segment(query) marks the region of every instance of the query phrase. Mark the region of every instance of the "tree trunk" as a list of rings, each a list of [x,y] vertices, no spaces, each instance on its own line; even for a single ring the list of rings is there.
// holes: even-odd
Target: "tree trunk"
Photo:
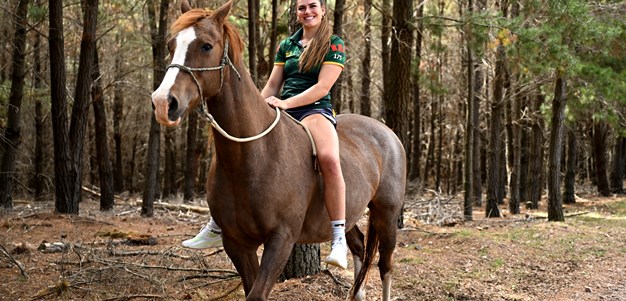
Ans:
[[[258,19],[258,7],[256,6],[257,0],[247,0],[248,8],[248,47],[249,69],[250,75],[255,84],[258,85],[258,80],[257,59],[257,45],[258,41],[257,37]]]
[[[566,170],[563,200],[565,204],[575,204],[575,182],[577,163],[577,152],[576,133],[572,124],[572,126],[567,127],[567,153]]]
[[[159,155],[160,143],[160,126],[156,120],[153,112],[150,117],[151,121],[146,157],[145,189],[144,187],[141,215],[145,217],[152,217],[154,211],[153,204],[158,188]],[[156,13],[154,7],[157,0],[153,0],[148,5],[148,12],[151,31],[153,60],[153,88],[157,89],[164,76],[166,64],[165,59],[165,40],[167,24],[167,17],[169,6],[169,0],[160,0],[160,7],[158,27],[157,28]]]
[[[11,88],[7,112],[8,116],[8,122],[2,138],[0,142],[0,146],[4,150],[0,170],[0,206],[7,208],[13,208],[13,202],[12,197],[16,155],[20,142],[21,124],[21,118],[20,113],[24,89],[25,67],[26,31],[27,20],[28,0],[20,0],[17,7],[15,17],[15,35],[13,45]]]
[[[387,93],[388,88],[390,85],[390,75],[389,73],[390,69],[391,55],[392,23],[391,0],[382,0],[382,4],[380,12],[382,16],[381,33],[381,57],[382,67],[383,89],[383,93]],[[383,118],[387,117],[385,112],[386,101],[383,101],[380,109],[380,113]]]
[[[417,15],[418,28],[416,37],[415,50],[415,66],[418,66],[412,73],[413,102],[412,139],[411,143],[412,151],[410,152],[409,161],[410,166],[409,171],[409,181],[420,180],[420,161],[422,153],[422,141],[421,104],[420,100],[421,94],[421,90],[420,79],[421,71],[419,67],[421,63],[423,34],[424,29],[423,14],[425,3],[421,3],[418,8]]]
[[[268,67],[268,71],[267,75],[269,76],[273,68],[273,64],[277,48],[278,26],[278,0],[272,0],[271,14],[271,27],[270,31],[271,37],[270,35],[269,56],[269,62],[270,66]]]
[[[469,22],[465,37],[466,41],[467,69],[467,89],[466,122],[464,148],[464,157],[465,161],[464,170],[464,203],[463,208],[464,220],[469,221],[473,220],[473,202],[472,198],[474,194],[473,190],[474,186],[474,176],[472,175],[474,163],[474,158],[473,151],[475,127],[474,120],[474,91],[473,87],[474,63],[472,46],[472,31],[471,22]],[[469,0],[467,12],[466,19],[472,16],[473,12],[473,1]]]
[[[163,188],[162,197],[167,198],[171,197],[175,195],[177,191],[176,178],[177,171],[176,166],[176,146],[177,128],[167,127],[164,134],[165,154],[165,164],[163,174]]]
[[[548,187],[548,221],[564,221],[560,186],[561,156],[563,140],[563,125],[565,116],[566,94],[566,81],[563,74],[559,74],[556,81],[554,93],[554,98],[552,104],[552,112],[549,151],[549,164]]]
[[[521,123],[520,132],[520,143],[521,147],[520,154],[519,187],[519,200],[520,204],[525,206],[525,204],[528,200],[529,190],[528,184],[529,166],[530,164],[529,159],[530,145],[529,128],[526,121]],[[527,111],[526,106],[521,110]]]
[[[333,106],[337,113],[342,113],[344,100],[342,96],[342,92],[343,84],[345,80],[347,70],[344,70],[336,81],[331,90],[331,99],[333,102]],[[343,34],[343,19],[345,0],[335,0],[335,7],[333,15],[333,33],[341,37],[346,38]],[[346,47],[349,40],[346,39]]]
[[[473,188],[472,187],[473,193],[472,201],[475,206],[482,206],[482,187],[484,179],[483,174],[484,165],[482,163],[483,154],[482,149],[482,134],[480,124],[480,105],[481,99],[485,93],[483,93],[484,80],[483,71],[482,58],[477,53],[473,53],[474,72],[473,75],[473,96],[472,113],[474,126],[472,152],[473,157],[472,161],[473,163],[472,174],[474,175]],[[487,6],[486,0],[478,0],[476,3],[476,9],[478,14],[483,13]]]
[[[72,181],[73,177],[72,170],[72,161],[69,144],[68,121],[66,110],[68,105],[66,91],[66,76],[64,48],[63,25],[63,6],[61,1],[49,0],[49,33],[48,38],[49,42],[50,70],[51,106],[51,118],[53,131],[54,151],[55,191],[55,211],[62,213],[78,213],[78,201],[74,202],[72,198]]]
[[[103,91],[102,92],[101,77],[99,67],[98,51],[94,51],[94,63],[92,79],[94,83],[92,89],[92,93],[94,116],[94,123],[96,140],[97,160],[99,173],[100,191],[100,210],[105,211],[113,209],[114,203],[113,175],[108,148],[107,123]]]
[[[371,106],[370,90],[371,80],[370,72],[371,68],[371,41],[372,37],[371,28],[371,16],[372,0],[364,0],[364,38],[363,53],[360,72],[362,80],[361,86],[360,105],[360,114],[372,117]]]
[[[288,261],[278,281],[282,282],[289,279],[299,278],[305,276],[318,274],[320,271],[320,251],[319,244],[295,244]]]
[[[532,125],[531,143],[529,159],[529,172],[530,178],[527,186],[530,188],[529,202],[527,202],[526,207],[530,209],[538,209],[544,185],[543,182],[543,160],[544,154],[543,147],[544,139],[543,135],[544,131],[544,125],[540,110],[541,107],[544,101],[544,98],[540,91],[537,91],[533,98],[533,106],[531,110],[531,115],[533,116]]]
[[[391,56],[393,59],[390,63],[390,82],[385,87],[385,109],[386,123],[396,134],[405,147],[406,154],[411,142],[408,138],[408,133],[410,129],[409,115],[410,93],[410,82],[406,80],[411,77],[411,51],[413,40],[412,19],[413,5],[412,1],[400,0],[394,0],[393,7],[393,27],[395,31],[394,39],[392,41]],[[404,224],[403,217],[401,213],[398,222],[398,227],[402,228]]]
[[[50,31],[49,37],[50,43],[52,112],[55,148],[55,175],[56,197],[55,208],[57,212],[62,213],[78,214],[82,188],[82,165],[83,143],[87,121],[87,114],[90,98],[90,84],[91,74],[95,49],[98,4],[98,0],[87,0],[83,3],[84,7],[83,34],[81,40],[79,63],[70,124],[69,134],[67,128],[67,117],[65,111],[67,104],[65,92],[65,70],[62,21],[63,15],[62,3],[58,1],[49,1]]]
[[[510,176],[509,195],[509,212],[512,214],[520,214],[520,189],[521,181],[520,183],[521,167],[521,141],[522,131],[521,126],[522,98],[517,88],[513,96],[512,94],[511,100],[513,101],[511,113],[511,133],[512,137],[510,138],[512,146],[512,160]],[[512,84],[518,84],[517,80]]]
[[[623,194],[624,192],[623,182],[626,164],[626,137],[620,137],[615,140],[613,159],[611,173],[611,192],[619,194]]]
[[[187,142],[186,149],[185,167],[184,178],[184,193],[183,198],[185,202],[192,202],[195,192],[195,185],[197,165],[197,157],[195,156],[198,125],[198,116],[197,112],[193,111],[188,114]]]
[[[44,169],[44,156],[43,152],[44,148],[44,118],[42,98],[43,78],[41,61],[41,34],[37,33],[35,36],[34,49],[34,75],[35,101],[35,146],[33,164],[34,162],[34,174],[33,183],[35,195],[34,196],[36,201],[41,201],[44,191],[44,177],[43,173]],[[37,2],[38,6],[43,3]]]
[[[595,121],[593,127],[593,145],[592,147],[595,164],[596,183],[599,194],[606,197],[611,195],[611,191],[607,175],[608,166],[607,159],[607,144],[608,126],[602,121]]]
[[[504,87],[505,81],[505,55],[503,47],[499,46],[497,50],[495,67],[493,99],[491,103],[490,145],[488,153],[488,167],[487,196],[486,217],[501,217],[500,210],[498,206],[501,202],[502,195],[500,190],[501,180],[501,171],[504,161],[501,161],[502,135],[502,124]]]
[[[121,51],[117,53],[115,60],[115,80],[113,103],[113,134],[115,146],[114,182],[114,188],[116,193],[121,193],[124,189],[124,175],[122,149],[122,131],[121,126],[123,118],[124,94],[122,80],[122,71],[123,55]]]

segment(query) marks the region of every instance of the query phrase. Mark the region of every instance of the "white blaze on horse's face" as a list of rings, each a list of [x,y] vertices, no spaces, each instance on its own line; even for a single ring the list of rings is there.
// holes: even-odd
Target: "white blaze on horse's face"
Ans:
[[[166,125],[175,125],[180,121],[180,117],[175,121],[163,120],[163,118],[159,118],[159,115],[167,114],[168,97],[171,89],[175,82],[177,76],[179,72],[179,68],[169,68],[167,71],[160,85],[152,94],[152,101],[155,106],[157,117],[160,123],[164,123]],[[176,45],[171,64],[185,65],[186,56],[189,46],[196,38],[195,30],[192,26],[179,32],[175,39]]]

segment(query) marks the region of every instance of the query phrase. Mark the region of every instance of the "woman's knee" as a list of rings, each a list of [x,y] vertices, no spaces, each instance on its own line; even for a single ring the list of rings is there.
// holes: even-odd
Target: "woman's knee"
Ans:
[[[339,156],[335,154],[327,152],[328,153],[318,153],[318,159],[321,169],[321,170],[324,175],[334,175],[336,176],[341,175],[341,168],[340,163]]]

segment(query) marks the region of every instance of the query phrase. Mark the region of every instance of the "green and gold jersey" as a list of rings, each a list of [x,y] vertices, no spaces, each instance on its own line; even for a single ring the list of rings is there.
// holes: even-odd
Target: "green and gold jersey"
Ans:
[[[280,99],[286,99],[301,93],[317,83],[321,65],[316,66],[307,72],[299,72],[299,58],[304,48],[300,43],[303,32],[301,28],[293,35],[287,38],[280,43],[275,59],[274,65],[283,65],[284,69],[283,73],[284,83]],[[328,52],[322,64],[332,64],[337,65],[343,68],[346,59],[344,41],[333,34]],[[330,93],[314,103],[301,107],[302,108],[332,108],[330,100]]]

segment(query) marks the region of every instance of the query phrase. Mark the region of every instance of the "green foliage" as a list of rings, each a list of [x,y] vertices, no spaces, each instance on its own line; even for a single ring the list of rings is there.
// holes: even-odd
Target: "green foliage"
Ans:
[[[621,118],[622,105],[626,102],[626,83],[623,79],[626,75],[626,59],[623,55],[626,25],[612,14],[611,10],[601,9],[601,4],[580,0],[568,0],[540,1],[526,1],[519,17],[508,19],[497,19],[497,25],[500,29],[491,38],[488,49],[494,50],[498,46],[504,46],[507,52],[507,58],[511,69],[518,72],[525,78],[531,81],[537,81],[541,78],[552,80],[557,70],[563,72],[568,82],[567,119],[572,121],[582,116],[590,116],[607,120],[617,127],[626,123]],[[552,83],[543,88],[547,101],[552,98]]]

